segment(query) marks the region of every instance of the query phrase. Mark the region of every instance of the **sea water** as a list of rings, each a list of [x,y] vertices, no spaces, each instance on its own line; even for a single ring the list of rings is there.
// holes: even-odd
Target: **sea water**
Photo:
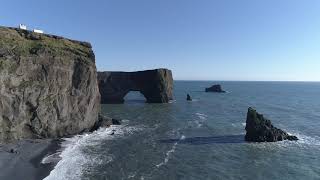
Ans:
[[[61,159],[45,180],[107,180],[136,179],[145,180],[149,179],[164,180],[178,179],[185,180],[263,180],[267,179],[288,180],[305,180],[320,179],[320,83],[306,82],[222,82],[190,81],[174,81],[174,100],[167,104],[146,104],[143,96],[138,93],[128,94],[125,104],[109,105],[102,105],[102,113],[113,118],[124,119],[122,125],[100,130],[93,133],[80,135],[65,139],[62,145],[61,152],[58,152]],[[285,141],[273,143],[248,143],[244,141],[246,115],[248,107],[253,107],[270,119],[275,126],[297,136],[300,140],[295,142]],[[205,93],[204,89],[216,83],[220,83],[227,93]],[[187,93],[191,95],[193,102],[186,101]]]

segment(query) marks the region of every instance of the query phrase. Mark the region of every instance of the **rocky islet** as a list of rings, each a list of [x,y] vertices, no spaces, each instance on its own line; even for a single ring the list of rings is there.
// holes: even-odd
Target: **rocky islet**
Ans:
[[[246,128],[245,126],[246,131],[245,140],[251,142],[273,142],[285,140],[298,140],[297,136],[290,135],[284,131],[273,126],[270,120],[266,118],[261,114],[260,114],[254,109],[250,107],[248,109],[246,123]]]
[[[211,87],[205,89],[205,92],[213,92],[220,93],[224,93],[227,91],[222,90],[222,89],[221,85],[217,84],[216,85],[212,85]]]

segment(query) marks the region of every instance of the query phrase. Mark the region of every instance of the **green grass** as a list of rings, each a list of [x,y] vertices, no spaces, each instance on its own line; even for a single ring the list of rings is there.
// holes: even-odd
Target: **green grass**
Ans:
[[[83,57],[90,58],[91,54],[91,48],[85,46],[78,42],[63,38],[56,38],[43,34],[39,34],[28,31],[12,29],[10,28],[0,27],[0,53],[4,51],[9,54],[12,54],[20,56],[34,56],[38,54],[47,54],[55,56],[65,56],[70,55]]]

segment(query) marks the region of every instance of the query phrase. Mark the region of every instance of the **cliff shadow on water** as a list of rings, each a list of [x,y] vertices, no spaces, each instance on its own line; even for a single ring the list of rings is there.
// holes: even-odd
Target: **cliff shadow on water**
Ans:
[[[199,145],[208,144],[231,144],[246,143],[244,139],[244,135],[226,135],[224,136],[218,136],[200,137],[193,137],[182,139],[167,139],[159,140],[160,143],[174,143],[178,142],[181,144]]]

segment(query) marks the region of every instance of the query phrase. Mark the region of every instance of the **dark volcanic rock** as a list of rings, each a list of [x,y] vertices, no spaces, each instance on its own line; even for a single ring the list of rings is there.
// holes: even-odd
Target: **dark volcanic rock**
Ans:
[[[112,124],[115,125],[121,125],[121,120],[120,119],[116,119],[112,118]]]
[[[17,154],[18,153],[17,149],[13,149],[13,148],[9,150],[9,153],[12,153]]]
[[[121,120],[111,118],[104,116],[100,114],[99,113],[98,120],[91,129],[90,132],[92,132],[99,129],[101,127],[108,127],[112,125],[121,125]]]
[[[222,90],[221,85],[214,85],[210,87],[205,89],[205,92],[212,92],[225,93],[225,92],[226,91]]]
[[[188,93],[187,95],[187,101],[192,101],[192,99],[190,95]]]
[[[144,95],[148,103],[168,103],[172,98],[173,84],[173,80],[171,71],[167,69],[154,69],[156,70],[151,70],[132,72],[98,72],[98,76],[99,88],[101,96],[101,104],[116,103],[123,103],[126,94],[131,91],[140,91],[140,93]]]
[[[258,113],[254,109],[250,107],[248,110],[246,124],[246,131],[245,139],[246,141],[255,142],[273,142],[285,140],[298,140],[297,136],[292,136],[288,134],[282,130],[275,127],[271,124],[271,121],[263,117],[263,115]]]
[[[7,142],[20,139],[29,138],[55,138],[70,135],[89,130],[97,120],[100,109],[100,96],[98,86],[94,54],[89,43],[81,42],[44,34],[39,34],[28,31],[11,28],[0,27],[0,142]]]

